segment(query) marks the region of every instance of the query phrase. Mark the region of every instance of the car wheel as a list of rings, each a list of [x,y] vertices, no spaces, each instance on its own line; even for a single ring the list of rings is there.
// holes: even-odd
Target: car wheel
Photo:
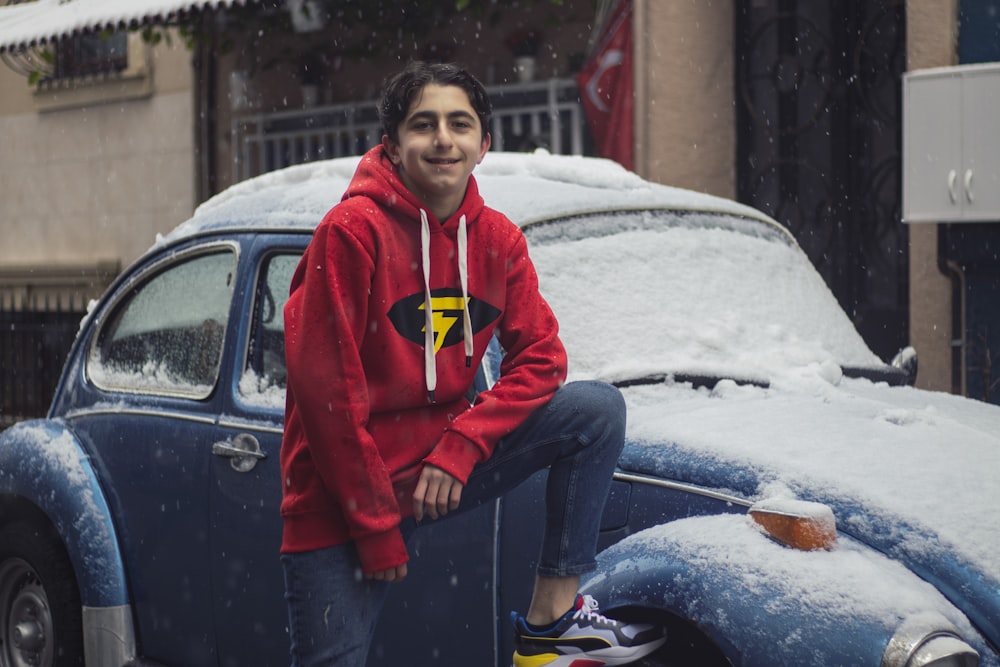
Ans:
[[[688,667],[693,664],[702,667],[730,667],[731,664],[719,648],[704,634],[691,623],[677,617],[666,615],[655,620],[647,618],[645,622],[659,623],[665,626],[667,633],[667,641],[659,650],[632,664],[636,667]]]
[[[668,639],[667,643],[659,650],[634,663],[633,667],[688,667],[692,665],[699,665],[699,667],[730,667],[730,663],[714,648],[704,650],[703,652],[693,651],[688,648],[680,649]]]
[[[64,667],[83,664],[81,602],[74,573],[65,550],[60,542],[32,523],[21,521],[0,529],[0,667]]]

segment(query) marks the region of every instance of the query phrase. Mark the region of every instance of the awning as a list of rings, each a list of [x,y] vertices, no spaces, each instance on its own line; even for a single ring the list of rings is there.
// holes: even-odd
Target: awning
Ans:
[[[176,21],[201,10],[248,4],[255,0],[35,0],[35,1],[0,7],[0,53],[19,50],[43,44],[76,34],[106,30],[135,28],[147,25],[161,25]]]

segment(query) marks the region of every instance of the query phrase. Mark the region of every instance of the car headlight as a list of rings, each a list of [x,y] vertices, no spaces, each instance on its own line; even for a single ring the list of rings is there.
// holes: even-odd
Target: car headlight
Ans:
[[[890,641],[883,656],[881,667],[979,667],[979,653],[961,638],[959,632],[942,617],[935,615],[908,620],[902,624]]]

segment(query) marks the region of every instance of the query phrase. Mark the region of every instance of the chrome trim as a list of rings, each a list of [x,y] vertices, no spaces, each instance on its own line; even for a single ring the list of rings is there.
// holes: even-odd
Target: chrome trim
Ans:
[[[261,450],[259,442],[254,436],[246,433],[240,433],[225,441],[220,441],[213,444],[212,449],[212,454],[217,457],[229,459],[231,468],[237,472],[244,473],[252,471],[259,460],[267,459],[267,454]]]
[[[614,480],[633,483],[646,484],[706,497],[744,507],[749,508],[753,503],[743,498],[693,485],[679,482],[671,481],[639,474],[616,471],[613,476]]]
[[[283,427],[277,426],[271,426],[258,423],[243,421],[233,421],[220,419],[218,425],[223,428],[236,430],[251,431],[268,434],[277,435],[283,435],[284,431]]]
[[[905,619],[888,643],[881,662],[881,667],[923,667],[927,665],[953,665],[957,667],[977,667],[979,663],[979,653],[963,640],[958,630],[942,616],[935,614],[930,616],[924,615]]]
[[[138,408],[121,408],[110,406],[74,410],[66,413],[63,417],[68,421],[84,417],[106,415],[126,415],[176,419],[178,420],[213,426],[216,424],[216,418],[211,416],[205,417],[199,416],[188,413]]]
[[[130,604],[113,607],[82,607],[84,652],[86,665],[98,665],[104,667],[123,667],[136,657],[136,641]]]
[[[499,552],[499,541],[496,536],[500,535],[501,517],[501,502],[499,498],[494,500],[493,521],[493,552],[491,572],[491,582],[493,592],[500,591]],[[499,606],[499,595],[491,595],[493,619],[501,618]],[[492,623],[493,644],[496,648],[500,646],[499,623]],[[501,667],[499,662],[499,651],[494,651],[494,667]]]

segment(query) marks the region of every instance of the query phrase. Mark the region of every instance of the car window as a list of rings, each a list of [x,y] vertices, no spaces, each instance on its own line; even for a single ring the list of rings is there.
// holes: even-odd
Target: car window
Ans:
[[[253,320],[247,358],[239,385],[240,394],[244,401],[251,405],[280,409],[284,407],[286,376],[284,348],[284,326],[283,313],[292,277],[300,259],[300,253],[277,253],[266,258],[260,271],[255,294]]]
[[[102,325],[89,356],[88,374],[97,386],[106,390],[173,395],[205,399],[212,391],[218,378],[224,338],[233,293],[236,257],[232,247],[217,247],[213,250],[179,259],[129,290]]]

